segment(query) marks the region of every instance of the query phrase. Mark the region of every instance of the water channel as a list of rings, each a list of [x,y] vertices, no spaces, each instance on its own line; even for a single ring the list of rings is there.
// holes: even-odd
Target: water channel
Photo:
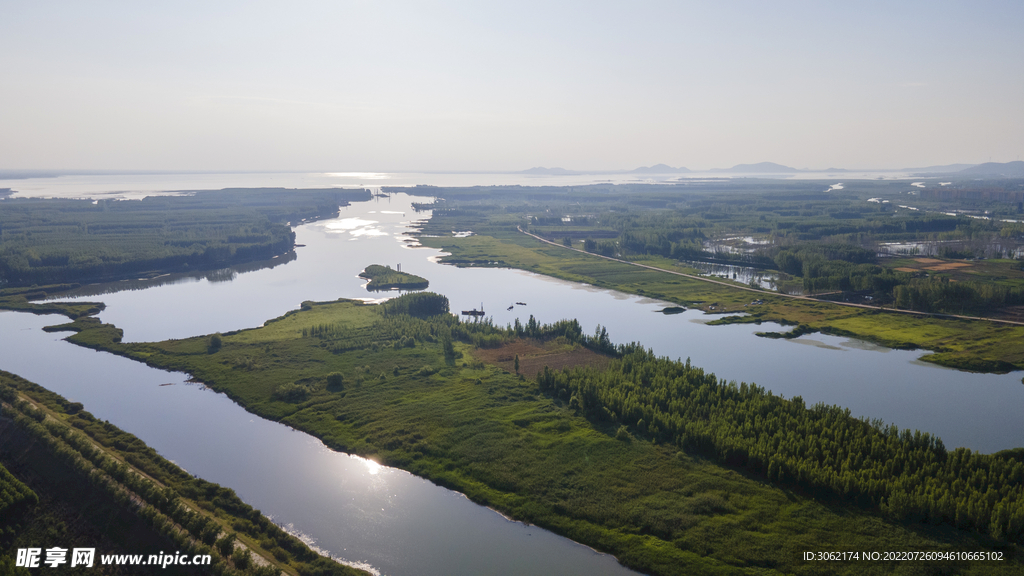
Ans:
[[[704,326],[709,318],[696,310],[670,316],[659,313],[666,303],[509,269],[451,267],[437,264],[440,251],[416,246],[406,234],[414,220],[428,216],[411,210],[412,197],[400,194],[342,208],[339,218],[298,226],[296,255],[208,274],[87,286],[75,296],[108,304],[100,318],[123,328],[126,341],[153,341],[255,326],[295,308],[304,300],[369,297],[357,275],[368,263],[391,264],[430,280],[430,289],[449,296],[453,310],[483,307],[500,325],[534,316],[543,323],[574,316],[589,330],[601,323],[616,342],[641,341],[660,355],[686,359],[730,380],[754,382],[787,397],[801,395],[809,405],[819,401],[851,408],[853,414],[935,433],[950,447],[964,446],[987,452],[1024,445],[1024,390],[1019,375],[979,375],[944,369],[918,360],[920,353],[890,350],[843,338],[813,335],[787,341],[756,338],[754,331],[784,329],[777,326]],[[0,311],[0,366],[86,405],[92,413],[131,432],[192,473],[235,489],[240,497],[333,556],[383,574],[628,574],[614,559],[531,526],[514,523],[453,493],[409,474],[328,450],[315,438],[249,414],[222,395],[185,382],[187,375],[164,372],[109,354],[78,348],[40,329],[61,319]]]
[[[716,278],[730,279],[751,286],[756,286],[768,291],[777,291],[777,284],[778,274],[772,272],[745,266],[697,261],[683,261],[686,265],[697,270],[700,275]]]

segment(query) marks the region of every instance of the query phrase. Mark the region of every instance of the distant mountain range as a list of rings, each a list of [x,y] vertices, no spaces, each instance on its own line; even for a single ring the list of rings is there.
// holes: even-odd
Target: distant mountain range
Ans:
[[[1024,177],[1024,160],[1002,163],[991,162],[980,164],[951,164],[889,170],[853,170],[832,167],[825,170],[799,169],[771,162],[764,162],[752,164],[741,164],[728,168],[716,168],[702,172],[729,174],[791,174],[804,172],[821,173],[865,172],[904,172],[913,174],[944,175],[958,175],[968,177]],[[577,175],[626,174],[649,175],[685,174],[695,172],[685,167],[673,167],[662,163],[651,166],[645,166],[629,170],[584,171],[570,170],[558,167],[536,167],[521,171],[520,174],[543,175]]]
[[[674,168],[665,164],[660,163],[653,166],[647,167],[640,167],[629,171],[629,173],[644,174],[663,174],[686,173],[693,172],[685,167]]]
[[[693,171],[685,167],[674,167],[660,163],[652,166],[645,166],[629,170],[581,171],[572,170],[556,167],[549,168],[545,167],[534,167],[517,173],[523,174],[540,175],[569,175],[592,174],[677,174],[692,173]],[[725,169],[712,169],[707,172],[738,173],[792,173],[799,172],[799,170],[770,162],[764,162],[756,164],[743,164]]]
[[[546,168],[548,167],[535,167],[519,172],[520,174],[541,175],[569,175],[592,174],[678,174],[692,172],[684,167],[675,168],[664,164],[657,164],[649,167],[641,167],[631,170],[582,171],[570,170],[558,167]]]
[[[990,162],[977,165],[958,171],[958,174],[982,176],[1024,177],[1024,161],[1010,161],[1012,162],[1000,163]]]
[[[922,173],[951,173],[958,172],[976,165],[972,164],[949,164],[947,165],[939,165],[924,167],[906,168],[901,171],[924,174]]]
[[[763,162],[754,164],[741,164],[725,169],[713,169],[708,172],[738,173],[745,173],[749,174],[754,173],[762,174],[775,173],[794,173],[802,171],[800,170],[771,162]]]

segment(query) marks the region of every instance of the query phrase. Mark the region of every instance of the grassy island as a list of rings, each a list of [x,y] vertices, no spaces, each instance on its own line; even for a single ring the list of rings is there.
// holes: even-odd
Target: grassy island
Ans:
[[[371,291],[381,291],[394,289],[405,290],[422,290],[428,287],[429,283],[425,278],[393,269],[389,266],[381,265],[370,265],[358,275],[371,281],[365,287]]]
[[[613,346],[606,332],[588,336],[574,320],[543,327],[532,321],[502,329],[485,322],[463,322],[449,313],[446,297],[417,292],[374,306],[355,301],[311,302],[256,329],[156,343],[118,343],[116,328],[79,318],[69,326],[75,343],[116,353],[162,368],[185,371],[259,415],[314,434],[334,449],[362,455],[418,474],[515,518],[541,526],[613,555],[626,565],[649,574],[832,574],[952,572],[975,574],[1021,573],[1020,545],[1024,523],[1024,462],[1017,450],[986,456],[963,449],[947,450],[937,438],[855,418],[839,407],[805,405],[800,398],[782,399],[754,385],[728,383],[690,364],[657,358],[639,345]],[[1004,560],[951,560],[914,562],[804,562],[804,551],[991,551]]]

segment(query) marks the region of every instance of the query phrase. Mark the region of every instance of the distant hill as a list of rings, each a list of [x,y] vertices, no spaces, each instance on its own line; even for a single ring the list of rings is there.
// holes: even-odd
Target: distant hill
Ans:
[[[62,169],[0,169],[0,180],[15,179],[46,178],[51,178],[63,176],[116,175],[153,175],[176,174],[201,174],[220,173],[216,171],[153,170],[118,170]]]
[[[762,162],[754,164],[740,164],[727,169],[715,169],[709,170],[712,172],[740,173],[795,173],[801,170],[771,162]]]
[[[56,177],[62,175],[61,171],[45,170],[18,170],[0,169],[0,180],[17,179],[42,178],[47,178]]]
[[[675,168],[664,164],[657,164],[649,167],[640,167],[630,171],[628,173],[645,174],[664,174],[687,173],[692,171],[684,167]]]
[[[959,171],[958,174],[973,176],[992,176],[1015,177],[1024,177],[1024,161],[1011,161],[1013,162],[1001,163],[989,162],[970,167]]]
[[[580,172],[557,167],[548,168],[544,167],[535,167],[518,172],[522,174],[545,175],[573,175],[580,174]]]
[[[947,165],[937,165],[924,167],[905,168],[901,171],[919,173],[951,173],[958,172],[976,165],[972,164],[949,164]]]

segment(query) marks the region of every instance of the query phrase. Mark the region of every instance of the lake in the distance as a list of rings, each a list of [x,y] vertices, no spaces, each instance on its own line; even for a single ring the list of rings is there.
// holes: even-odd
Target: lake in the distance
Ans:
[[[233,187],[266,187],[307,188],[405,186],[429,185],[436,186],[518,185],[523,186],[576,186],[596,184],[665,183],[676,181],[717,180],[735,178],[756,178],[802,180],[834,179],[838,174],[826,172],[812,172],[757,174],[732,174],[720,172],[695,172],[683,174],[639,174],[621,173],[589,174],[526,174],[514,172],[477,173],[351,172],[244,172],[240,173],[194,173],[67,175],[40,178],[4,179],[0,172],[0,189],[9,188],[14,191],[13,197],[47,197],[140,198],[149,195],[185,190],[206,190]],[[912,174],[892,171],[843,173],[844,179],[908,179]]]
[[[462,269],[437,264],[438,250],[411,246],[406,234],[414,220],[427,216],[411,210],[412,197],[399,194],[342,208],[338,218],[298,226],[296,255],[210,273],[84,287],[79,298],[106,302],[101,318],[124,329],[125,341],[153,341],[257,326],[298,306],[300,301],[379,297],[366,292],[357,274],[369,263],[389,264],[429,279],[430,289],[448,296],[454,311],[482,306],[498,325],[534,316],[543,323],[575,316],[587,330],[603,324],[615,342],[640,341],[661,355],[686,359],[729,380],[754,382],[786,397],[800,395],[810,404],[821,401],[850,408],[852,413],[939,435],[948,447],[965,446],[986,452],[1024,445],[1024,390],[1019,375],[982,375],[953,371],[918,361],[920,352],[894,351],[838,337],[812,335],[793,340],[772,340],[753,337],[755,331],[781,328],[749,325],[705,326],[709,317],[695,311],[670,316],[657,313],[666,303],[514,270],[481,268]],[[89,411],[133,433],[192,473],[235,489],[243,499],[335,556],[386,574],[629,574],[610,558],[536,528],[506,521],[495,513],[414,476],[330,451],[307,435],[249,414],[222,395],[184,383],[185,375],[162,372],[122,358],[73,346],[39,329],[61,319],[0,312],[0,366],[86,405]]]

